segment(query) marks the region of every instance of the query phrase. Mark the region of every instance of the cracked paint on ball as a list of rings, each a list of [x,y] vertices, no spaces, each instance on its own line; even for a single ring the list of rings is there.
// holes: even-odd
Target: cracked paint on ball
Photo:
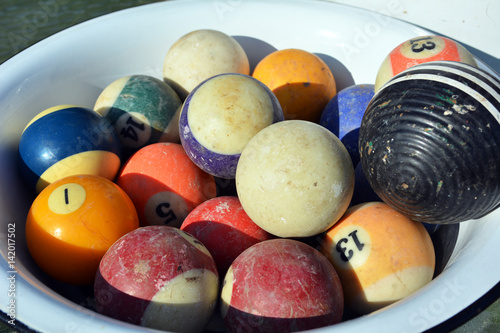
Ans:
[[[322,254],[310,246],[298,241],[289,239],[274,239],[261,242],[244,251],[233,263],[226,274],[221,294],[221,312],[229,332],[247,331],[262,332],[266,331],[279,332],[286,332],[310,329],[331,325],[340,322],[343,314],[343,293],[340,281],[334,268]]]
[[[186,99],[181,112],[179,124],[179,131],[181,135],[181,142],[189,157],[204,171],[218,177],[230,179],[234,178],[237,164],[241,153],[251,138],[264,128],[285,118],[277,99],[265,85],[248,75],[230,73],[215,76],[205,81],[193,90]]]
[[[219,286],[216,265],[208,250],[196,238],[176,228],[165,226],[146,226],[125,235],[111,247],[101,262],[94,286],[97,311],[111,317],[147,327],[171,331],[202,332],[212,316],[217,300]]]
[[[192,235],[202,242],[207,248],[213,256],[218,268],[220,277],[224,275],[233,261],[245,250],[256,243],[273,238],[273,236],[265,231],[252,221],[241,205],[237,196],[223,196],[208,200],[196,207],[186,218],[180,228]]]
[[[260,132],[249,142],[241,155],[236,172],[236,185],[239,198],[244,209],[254,222],[269,233],[281,237],[307,237],[321,233],[336,223],[347,209],[354,190],[354,169],[348,152],[339,139],[327,129],[311,122],[300,120],[288,120],[271,125]]]

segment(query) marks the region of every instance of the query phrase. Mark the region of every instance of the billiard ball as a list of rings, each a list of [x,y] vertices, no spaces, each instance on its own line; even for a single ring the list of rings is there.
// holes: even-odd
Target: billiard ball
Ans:
[[[342,141],[349,153],[353,161],[353,165],[359,164],[359,151],[358,147],[359,133],[359,128],[366,108],[374,94],[374,85],[370,84],[358,84],[347,87],[341,90],[330,100],[322,112],[319,123],[331,131]]]
[[[194,164],[189,158],[181,145],[177,143],[162,142],[145,146],[135,153],[125,162],[116,179],[116,183],[127,193],[133,202],[138,212],[141,226],[154,225],[166,225],[179,227],[190,211],[203,202],[216,196],[216,186],[214,177],[206,173]]]
[[[169,48],[164,60],[163,69],[163,79],[174,88],[183,100],[200,83],[213,76],[224,73],[238,73],[248,75],[250,74],[250,69],[248,57],[241,45],[232,37],[220,31],[209,29],[201,29],[192,31],[184,35],[180,38]]]
[[[273,238],[273,236],[268,233],[254,223],[248,216],[243,209],[237,196],[222,196],[205,201],[192,210],[183,222],[180,229],[185,231],[192,235],[203,243],[214,257],[220,276],[224,276],[227,270],[236,257],[249,247],[259,242]]]
[[[376,77],[375,86],[375,91],[378,91],[389,79],[403,71],[417,64],[433,61],[445,60],[446,61],[453,61],[466,63],[477,67],[477,63],[473,55],[463,46],[457,42],[445,37],[434,35],[427,35],[413,38],[406,41],[397,46],[389,53],[380,66]]]
[[[239,156],[250,139],[262,129],[284,119],[283,113],[278,101],[272,92],[263,84],[250,76],[236,73],[228,73],[214,76],[203,82],[190,93],[183,105],[180,117],[179,128],[182,145],[193,162],[206,172],[220,178],[234,179]]]
[[[381,199],[393,208],[415,220],[431,224],[457,223],[480,218],[495,209],[500,203],[500,96],[499,91],[500,79],[486,71],[464,63],[449,61],[434,61],[413,66],[397,75],[385,84],[376,94],[368,106],[360,128],[359,145],[363,170],[373,189]]]
[[[326,257],[312,247],[299,241],[290,239],[274,239],[257,243],[246,250],[238,256],[230,267],[225,277],[221,293],[221,313],[227,328],[227,332],[290,332],[306,330],[335,324],[341,321],[344,308],[343,290],[337,273]]]
[[[336,83],[333,75],[330,69],[320,57],[308,51],[299,49],[285,49],[275,51],[264,58],[258,63],[251,75],[268,86],[278,99],[285,115],[285,119],[305,120],[318,122],[322,111],[336,93]]]
[[[96,309],[101,314],[137,325],[173,332],[202,332],[211,318],[218,300],[219,280],[214,260],[204,245],[191,235],[174,227],[164,226],[146,226],[128,233],[111,246],[100,262],[94,285]]]
[[[352,197],[354,185],[354,170],[350,156],[342,143],[332,132],[318,124],[303,120],[286,120],[266,127],[251,139],[243,151],[237,166],[236,175],[236,185],[238,196],[245,211],[254,222],[269,233],[281,237],[308,237],[316,235],[326,230],[338,221],[348,207]]]
[[[75,285],[88,285],[93,283],[100,260],[112,244],[122,236],[139,227],[139,220],[133,203],[123,190],[110,180],[102,177],[91,175],[76,175],[66,177],[56,181],[45,188],[36,198],[32,204],[27,216],[25,234],[29,253],[41,269],[56,280]]]
[[[45,110],[33,118],[22,132],[18,148],[19,158],[19,167],[22,176],[29,186],[38,193],[50,183],[70,175],[85,174],[91,174],[101,176],[112,181],[118,172],[121,165],[121,144],[115,131],[108,121],[91,109],[70,105],[59,105]]]
[[[124,148],[128,155],[149,144],[159,142],[179,142],[178,127],[178,115],[182,102],[176,92],[167,84],[161,80],[147,75],[132,75],[117,79],[107,86],[101,93],[95,103],[94,110],[107,119],[114,126]]]
[[[435,256],[433,244],[429,235],[422,224],[412,220],[394,210],[384,203],[380,202],[370,202],[350,207],[341,220],[324,234],[322,243],[321,250],[334,266],[340,278],[343,288],[346,305],[349,309],[359,314],[366,314],[382,308],[406,297],[428,284],[432,279],[435,267]]]

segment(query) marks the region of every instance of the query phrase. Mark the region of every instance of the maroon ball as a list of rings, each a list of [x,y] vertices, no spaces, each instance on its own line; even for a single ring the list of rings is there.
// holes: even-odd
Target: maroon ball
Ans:
[[[290,332],[311,329],[335,324],[341,321],[344,307],[344,301],[343,292],[338,275],[332,265],[322,254],[312,247],[296,240],[286,239],[274,239],[258,243],[243,252],[233,263],[226,274],[221,296],[221,312],[229,332]]]

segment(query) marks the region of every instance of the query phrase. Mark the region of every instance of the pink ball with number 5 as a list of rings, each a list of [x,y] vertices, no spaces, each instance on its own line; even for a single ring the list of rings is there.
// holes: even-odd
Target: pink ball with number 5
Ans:
[[[121,169],[116,181],[119,186],[127,193],[132,200],[137,210],[141,226],[154,225],[167,225],[179,228],[185,217],[197,206],[207,200],[216,197],[216,186],[214,177],[203,171],[191,161],[180,144],[176,143],[156,143],[143,147],[131,156]]]
[[[404,298],[421,288],[432,280],[435,267],[435,254],[433,244],[430,237],[423,224],[412,220],[395,211],[383,202],[370,202],[357,205],[349,208],[343,217],[324,235],[321,246],[322,251],[334,266],[340,278],[343,288],[346,306],[360,314],[367,314]]]

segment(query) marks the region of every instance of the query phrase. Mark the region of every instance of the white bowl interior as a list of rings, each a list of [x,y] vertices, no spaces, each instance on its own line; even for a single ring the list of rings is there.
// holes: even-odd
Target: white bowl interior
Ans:
[[[51,106],[62,104],[76,104],[92,108],[102,89],[114,80],[125,75],[144,74],[161,78],[163,59],[170,45],[182,35],[196,29],[216,29],[235,37],[248,53],[252,67],[267,54],[277,49],[300,48],[318,54],[332,68],[339,90],[352,84],[373,83],[380,63],[395,46],[412,37],[431,34],[425,30],[383,15],[322,1],[241,1],[213,2],[190,0],[151,4],[110,14],[72,27],[38,43],[0,65],[0,226],[0,245],[1,253],[0,290],[8,290],[7,276],[16,275],[16,319],[39,331],[72,331],[137,332],[140,328],[102,316],[88,309],[91,302],[85,289],[58,283],[45,276],[30,258],[24,239],[24,225],[27,212],[34,198],[18,178],[16,168],[17,146],[22,130],[33,116]],[[428,285],[413,295],[380,311],[316,331],[325,332],[381,331],[386,332],[421,331],[441,323],[472,303],[497,284],[500,278],[499,229],[500,209],[479,220],[466,222],[445,230],[441,237],[449,237],[443,272]],[[15,274],[9,266],[6,232],[15,223]],[[7,302],[1,302],[0,309],[7,314]]]

